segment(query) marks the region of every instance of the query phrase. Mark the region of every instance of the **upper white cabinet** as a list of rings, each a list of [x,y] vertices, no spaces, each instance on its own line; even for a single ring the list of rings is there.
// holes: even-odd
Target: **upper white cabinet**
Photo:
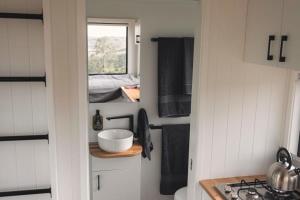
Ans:
[[[283,51],[284,56],[286,56],[286,62],[281,63],[282,66],[290,67],[296,69],[300,69],[300,1],[298,0],[284,0],[283,22],[282,25],[282,35],[284,35],[288,36],[288,40],[285,45]]]
[[[245,53],[245,60],[248,62],[267,65],[286,67],[297,69],[300,69],[300,28],[299,24],[300,18],[300,0],[249,0],[248,8]]]
[[[249,0],[248,8],[247,25],[246,40],[245,57],[246,61],[261,64],[275,65],[278,59],[279,51],[278,47],[279,45],[279,39],[281,32],[282,11],[283,7],[282,0]],[[270,44],[269,57],[268,56],[268,48]]]

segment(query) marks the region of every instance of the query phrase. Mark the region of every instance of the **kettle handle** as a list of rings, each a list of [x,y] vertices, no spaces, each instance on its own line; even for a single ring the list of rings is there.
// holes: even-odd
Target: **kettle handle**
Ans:
[[[291,156],[289,152],[286,148],[282,147],[281,146],[277,152],[277,157],[276,155],[277,161],[277,162],[281,162],[286,163],[287,161],[288,165],[287,169],[289,170],[292,166],[292,160]],[[287,160],[282,160],[284,158]]]

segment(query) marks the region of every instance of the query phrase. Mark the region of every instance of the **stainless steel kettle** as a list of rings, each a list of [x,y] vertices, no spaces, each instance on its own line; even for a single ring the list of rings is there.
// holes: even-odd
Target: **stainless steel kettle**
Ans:
[[[294,191],[298,188],[298,184],[300,184],[299,178],[300,170],[294,167],[292,162],[292,158],[289,152],[286,148],[280,147],[277,153],[277,162],[271,165],[271,166],[268,171],[267,176],[267,184],[273,189],[278,192],[287,192]]]

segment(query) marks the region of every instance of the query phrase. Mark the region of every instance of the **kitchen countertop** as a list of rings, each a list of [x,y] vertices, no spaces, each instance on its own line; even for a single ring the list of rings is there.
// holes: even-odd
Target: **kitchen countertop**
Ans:
[[[201,185],[201,186],[213,200],[223,200],[222,196],[219,193],[215,188],[216,185],[227,183],[237,183],[244,179],[244,180],[249,181],[253,181],[256,179],[262,180],[266,180],[266,176],[262,175],[256,175],[252,176],[243,176],[227,178],[211,179],[207,180],[203,180],[198,183]]]
[[[91,143],[89,144],[90,154],[93,156],[100,158],[110,158],[127,157],[132,157],[138,155],[142,152],[142,146],[138,144],[133,144],[133,146],[128,150],[123,152],[115,153],[110,153],[103,150],[99,148],[98,143]]]

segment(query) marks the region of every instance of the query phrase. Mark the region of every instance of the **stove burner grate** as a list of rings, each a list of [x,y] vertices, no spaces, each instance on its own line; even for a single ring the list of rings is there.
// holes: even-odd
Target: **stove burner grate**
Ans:
[[[267,196],[275,200],[288,199],[293,199],[293,192],[279,192],[273,189],[269,186],[266,183],[266,181],[262,181],[256,178],[254,182],[248,182],[245,180],[241,180],[240,184],[235,184],[240,187],[237,193],[240,199],[242,200],[244,199],[240,196],[240,192],[242,191],[246,191],[247,192],[246,196],[246,200],[254,200],[259,199],[264,200],[264,198],[263,194],[259,193],[257,190],[257,188],[265,188],[267,192],[266,193]]]
[[[216,188],[223,197],[226,200],[300,200],[300,192],[296,191],[284,193],[280,193],[274,190],[270,187],[267,185],[266,181],[262,181],[258,179],[255,179],[255,180],[251,182],[247,182],[246,180],[242,180],[242,181],[238,183],[228,184],[221,184],[216,186]]]
[[[241,199],[243,199],[241,192],[245,191],[246,200],[264,200],[264,199],[263,195],[258,192],[256,188],[260,186],[261,188],[265,182],[264,182],[257,180],[254,181],[256,182],[248,182],[244,180],[242,180],[239,185],[240,187],[237,192],[238,197]]]

